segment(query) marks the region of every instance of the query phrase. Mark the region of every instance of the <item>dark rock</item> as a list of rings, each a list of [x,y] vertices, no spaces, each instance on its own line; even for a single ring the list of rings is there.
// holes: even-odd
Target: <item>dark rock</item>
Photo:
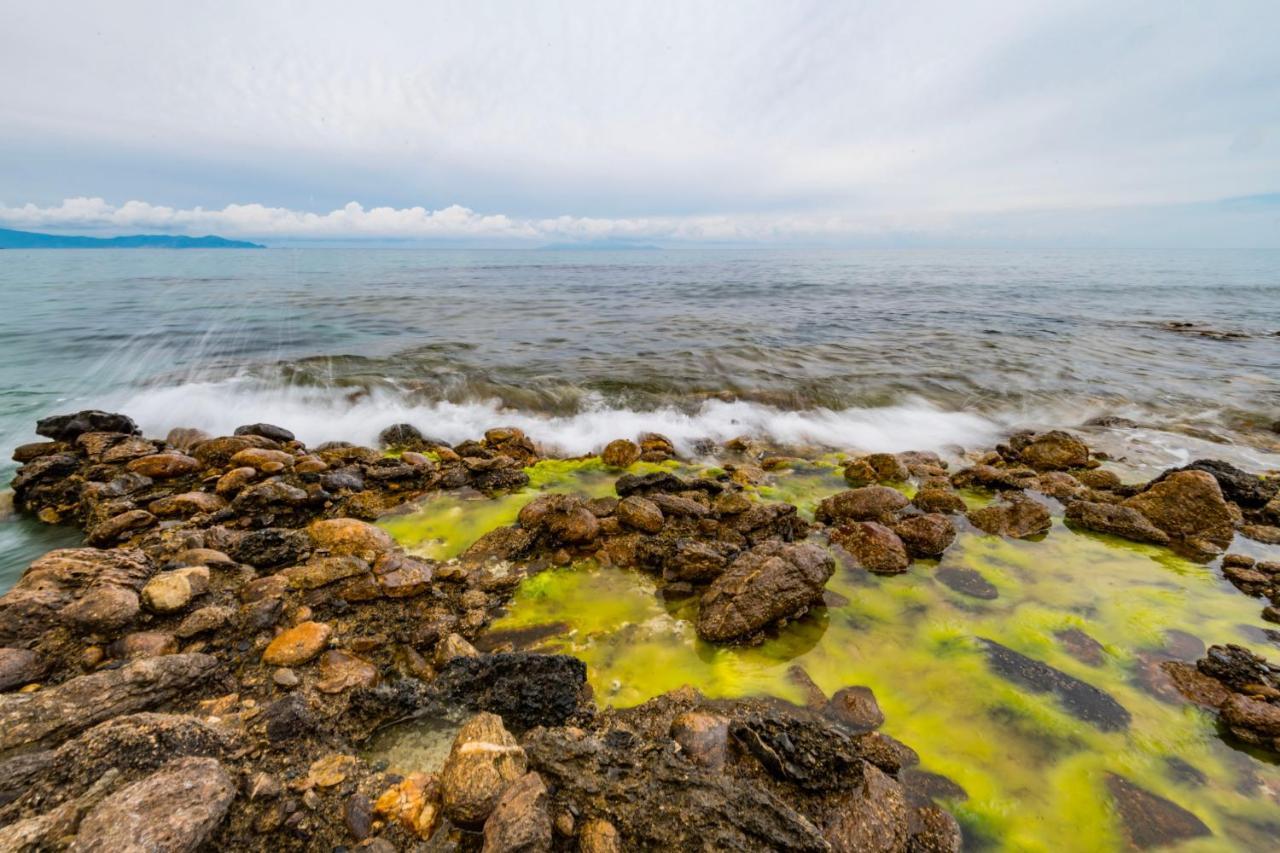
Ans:
[[[962,849],[963,839],[961,828],[955,818],[948,812],[933,804],[916,805],[908,814],[908,853],[958,853]]]
[[[282,427],[266,423],[256,423],[237,427],[234,431],[234,436],[259,436],[282,444],[295,440],[295,435],[290,431]]]
[[[912,499],[912,503],[924,513],[964,513],[967,508],[963,498],[951,489],[925,487],[920,489]]]
[[[906,849],[908,810],[905,794],[899,783],[872,765],[864,765],[862,769],[863,780],[861,788],[849,795],[839,804],[837,812],[823,834],[831,844],[832,850],[841,853],[892,853]]]
[[[517,526],[497,528],[484,535],[470,546],[461,556],[461,560],[466,563],[482,563],[492,561],[510,561],[526,555],[533,547],[535,540],[533,532]]]
[[[701,491],[710,495],[717,495],[724,490],[724,486],[716,481],[705,478],[692,478],[685,480],[669,472],[661,471],[641,475],[625,474],[618,478],[615,484],[615,492],[620,497],[626,497],[633,494],[648,495],[655,493],[677,494],[688,491]]]
[[[1164,472],[1152,482],[1152,485],[1164,481],[1177,472],[1188,471],[1202,471],[1209,474],[1216,480],[1225,499],[1236,503],[1245,508],[1259,508],[1264,506],[1280,492],[1280,478],[1263,479],[1222,460],[1201,459],[1181,468],[1170,469]]]
[[[1210,646],[1205,657],[1198,662],[1197,667],[1202,673],[1221,682],[1234,692],[1250,692],[1249,687],[1256,685],[1271,685],[1275,680],[1263,659],[1243,647],[1232,644]]]
[[[37,422],[36,434],[57,440],[71,442],[83,433],[99,432],[123,433],[136,436],[140,431],[134,421],[125,415],[104,412],[97,410],[85,410],[73,414],[52,416],[41,419]]]
[[[392,425],[382,430],[378,436],[379,446],[386,448],[413,447],[421,446],[424,440],[424,434],[411,424],[402,423]]]
[[[345,825],[352,836],[358,840],[362,840],[368,837],[372,829],[372,805],[367,797],[358,792],[351,795],[344,804],[343,815]]]
[[[707,711],[691,710],[678,715],[673,719],[670,731],[671,738],[680,745],[682,754],[697,765],[717,771],[724,766],[728,757],[728,720],[722,716]]]
[[[696,626],[699,637],[714,641],[725,641],[746,637],[781,619],[797,616],[821,600],[824,586],[834,572],[834,560],[826,551],[812,544],[785,544],[778,542],[766,542],[736,559],[725,572],[716,579],[701,600]]]
[[[1127,730],[1131,720],[1129,712],[1105,692],[1041,662],[1025,656],[989,639],[979,638],[989,663],[995,672],[1008,680],[1037,692],[1054,694],[1068,713],[1105,731]]]
[[[1089,666],[1100,666],[1106,657],[1102,644],[1078,628],[1070,628],[1055,632],[1055,636],[1062,644],[1068,654]]]
[[[1121,820],[1122,827],[1131,845],[1138,849],[1146,849],[1168,845],[1194,838],[1212,835],[1208,827],[1192,813],[1172,802],[1140,787],[1121,776],[1109,772],[1106,781]]]
[[[740,551],[737,547],[724,543],[710,543],[692,539],[677,540],[673,554],[662,562],[664,579],[675,581],[708,582],[721,574]]]
[[[518,732],[538,726],[562,726],[584,710],[587,696],[585,664],[572,656],[522,652],[509,652],[469,657],[457,657],[447,662],[430,686],[430,698],[444,705],[498,714],[509,727]]]
[[[977,571],[966,567],[947,566],[938,569],[934,572],[934,576],[937,580],[958,593],[985,600],[993,600],[998,598],[998,589]]]
[[[293,693],[266,706],[255,722],[262,726],[269,740],[273,743],[280,743],[304,736],[316,726],[316,719],[302,694]]]
[[[231,555],[235,560],[261,568],[269,568],[286,564],[293,564],[303,560],[310,554],[312,546],[310,537],[303,531],[284,528],[266,528],[245,534],[232,549]]]
[[[885,718],[871,689],[864,686],[850,686],[838,690],[829,700],[824,711],[827,715],[844,723],[854,731],[860,733],[876,729],[883,724]]]
[[[623,524],[646,533],[656,533],[661,530],[664,523],[664,517],[662,509],[650,499],[636,495],[632,495],[621,500],[618,504],[616,510],[617,515]]]
[[[537,773],[529,772],[521,776],[507,786],[484,825],[484,850],[488,853],[541,853],[552,849],[552,824],[546,787]]]

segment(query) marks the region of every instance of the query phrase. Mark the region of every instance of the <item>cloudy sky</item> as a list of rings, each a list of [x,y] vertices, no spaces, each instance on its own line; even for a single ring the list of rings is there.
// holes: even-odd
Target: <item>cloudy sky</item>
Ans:
[[[0,227],[95,233],[170,231],[289,240],[398,239],[528,243],[579,240],[846,242],[852,244],[1230,246],[1280,246],[1280,2],[1093,2],[649,2],[221,2],[212,4],[0,0]]]

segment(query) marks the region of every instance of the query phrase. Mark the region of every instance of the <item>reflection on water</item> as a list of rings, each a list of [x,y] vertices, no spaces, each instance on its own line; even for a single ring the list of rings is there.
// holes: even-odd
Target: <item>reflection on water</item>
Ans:
[[[1043,542],[1005,540],[966,529],[939,563],[918,562],[904,576],[876,577],[846,564],[830,582],[829,607],[819,608],[752,647],[721,647],[698,641],[691,623],[693,599],[664,600],[657,579],[642,573],[587,564],[547,570],[524,581],[506,614],[491,627],[496,639],[524,638],[529,647],[571,653],[584,661],[599,703],[625,707],[688,683],[718,698],[766,693],[801,703],[805,694],[789,671],[799,665],[827,695],[847,685],[871,686],[888,718],[884,729],[921,752],[924,769],[947,776],[967,791],[967,798],[948,802],[972,839],[1015,850],[1106,850],[1122,846],[1107,786],[1107,774],[1116,773],[1192,811],[1213,830],[1213,837],[1184,843],[1179,850],[1265,849],[1280,829],[1280,768],[1220,739],[1211,716],[1172,697],[1158,676],[1160,659],[1195,659],[1205,644],[1236,642],[1276,658],[1277,650],[1259,630],[1258,601],[1241,595],[1221,580],[1216,568],[1186,561],[1165,549],[1065,529],[1059,519]],[[979,638],[989,639],[1107,693],[1131,718],[1113,731],[1078,717],[1051,692],[1037,692],[996,673]],[[762,491],[807,505],[842,487],[833,468],[819,465],[776,474]],[[941,568],[979,575],[996,596],[975,598],[938,580]],[[586,491],[599,494],[600,480],[585,477]],[[451,541],[446,530],[443,538],[454,553],[467,543]]]

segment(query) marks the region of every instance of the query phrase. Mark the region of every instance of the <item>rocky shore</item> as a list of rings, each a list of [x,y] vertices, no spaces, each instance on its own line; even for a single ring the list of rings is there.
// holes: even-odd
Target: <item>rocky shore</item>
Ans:
[[[1072,527],[1169,547],[1204,561],[1222,555],[1238,538],[1280,544],[1280,480],[1205,459],[1139,484],[1123,484],[1079,438],[1064,432],[1018,435],[956,469],[932,453],[873,454],[844,460],[846,490],[821,500],[809,522],[792,503],[762,500],[751,488],[769,469],[792,464],[779,450],[745,439],[715,450],[722,466],[700,475],[628,468],[675,459],[675,447],[661,436],[611,442],[601,456],[617,476],[611,498],[544,493],[523,506],[515,523],[486,532],[457,559],[440,562],[409,556],[374,520],[426,494],[451,489],[494,495],[525,487],[541,452],[519,429],[501,428],[452,448],[403,423],[384,430],[380,449],[337,443],[307,449],[282,427],[255,423],[218,438],[187,429],[147,439],[124,414],[82,412],[40,421],[41,442],[16,449],[15,508],[45,521],[82,528],[86,546],[54,551],[35,561],[0,601],[0,850],[393,849],[519,850],[750,849],[937,851],[961,849],[960,824],[936,801],[955,785],[919,769],[914,750],[878,730],[885,720],[870,689],[852,684],[828,698],[809,680],[804,707],[766,699],[713,700],[687,687],[625,711],[597,708],[582,663],[571,657],[475,646],[523,579],[545,568],[584,560],[645,570],[660,578],[664,594],[695,596],[697,636],[714,644],[751,644],[825,602],[828,581],[841,561],[878,574],[899,574],[947,552],[960,525],[1014,539],[1044,536],[1058,507]],[[1217,713],[1228,736],[1280,754],[1280,689],[1275,666],[1236,646],[1212,646],[1198,665],[1166,661],[1160,667],[1179,694]],[[417,718],[453,719],[459,728],[443,767],[400,775],[366,756],[366,744],[384,726]],[[1099,691],[988,640],[992,668],[1054,696],[1104,731],[1127,727],[1129,714]],[[1263,618],[1280,622],[1280,565],[1233,552],[1222,560],[1224,575],[1244,593],[1270,599]],[[1121,807],[1175,806],[1117,776],[1110,787]],[[980,581],[951,568],[948,581],[984,594]],[[976,490],[992,499],[971,510],[958,490]],[[1184,820],[1180,838],[1204,833]]]

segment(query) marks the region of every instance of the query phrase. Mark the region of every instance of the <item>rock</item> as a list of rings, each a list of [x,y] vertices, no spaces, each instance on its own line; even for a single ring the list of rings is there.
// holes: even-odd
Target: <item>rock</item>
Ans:
[[[38,680],[43,677],[47,669],[45,664],[37,653],[28,649],[0,647],[0,691],[6,691]]]
[[[433,656],[433,662],[438,668],[457,658],[463,658],[476,657],[480,654],[471,643],[457,633],[449,633],[438,643]]]
[[[1038,481],[1036,472],[1028,468],[1000,468],[987,464],[977,464],[954,473],[951,478],[952,485],[958,488],[979,488],[997,491],[1020,490],[1034,487]]]
[[[98,410],[85,410],[73,414],[50,416],[37,421],[36,434],[59,441],[71,442],[84,433],[97,432],[124,433],[130,435],[141,434],[133,420],[122,414],[109,413]]]
[[[965,512],[967,508],[963,498],[958,494],[948,488],[942,488],[922,487],[912,499],[912,503],[924,513],[941,513],[948,514]]]
[[[1195,666],[1179,661],[1163,661],[1158,665],[1175,690],[1187,700],[1205,707],[1217,709],[1221,707],[1232,694],[1221,682],[1202,673]]]
[[[788,544],[772,541],[762,544],[737,558],[701,598],[696,626],[698,635],[706,640],[723,641],[744,638],[781,619],[797,616],[821,600],[825,584],[834,572],[834,560],[824,549],[811,544]]]
[[[469,719],[458,732],[441,774],[442,803],[445,815],[461,826],[478,826],[488,818],[506,787],[526,772],[527,764],[525,753],[503,725],[501,718],[494,714],[482,712]]]
[[[552,494],[538,497],[522,508],[518,517],[520,525],[529,530],[547,535],[555,545],[577,545],[589,543],[595,539],[599,530],[599,521],[582,500],[576,496]]]
[[[178,652],[178,645],[174,634],[157,631],[132,632],[109,645],[108,651],[112,657],[129,661],[174,654]]]
[[[344,822],[351,835],[358,840],[362,840],[368,837],[372,830],[372,805],[367,797],[357,791],[349,797],[344,804],[343,813]]]
[[[477,564],[496,561],[508,561],[517,559],[527,554],[533,546],[535,539],[533,532],[517,526],[495,528],[472,544],[460,557],[462,563]]]
[[[608,820],[601,818],[593,818],[584,822],[578,841],[578,848],[581,853],[623,853],[624,848],[619,832]]]
[[[1144,491],[1125,500],[1121,505],[1138,511],[1172,539],[1210,544],[1221,550],[1229,544],[1233,534],[1232,518],[1217,482],[1211,475],[1203,471],[1183,471],[1170,474],[1165,478],[1156,482]]]
[[[306,700],[300,693],[293,693],[267,705],[255,722],[259,723],[270,741],[274,744],[283,743],[307,735],[316,725],[315,717]]]
[[[1108,694],[1097,688],[1045,664],[1014,651],[989,639],[978,638],[993,670],[1002,677],[1036,692],[1053,694],[1068,713],[1105,731],[1118,731],[1127,729],[1131,720],[1129,712]]]
[[[961,828],[955,818],[948,812],[933,803],[914,807],[908,816],[908,826],[909,838],[907,848],[908,853],[960,853],[963,845],[963,837]]]
[[[269,568],[280,565],[298,563],[305,559],[312,551],[311,538],[303,531],[280,528],[266,528],[247,533],[236,544],[231,553],[236,560],[260,568]]]
[[[1097,490],[1111,491],[1121,487],[1122,482],[1119,476],[1113,471],[1101,468],[1078,471],[1074,473],[1075,478],[1086,487]]]
[[[829,535],[832,542],[841,546],[853,556],[859,565],[874,573],[883,574],[897,574],[906,570],[911,561],[904,544],[893,530],[880,523],[868,521],[845,524],[832,530]]]
[[[835,853],[896,853],[905,849],[907,838],[907,820],[908,810],[905,794],[900,784],[869,763],[862,766],[863,780],[861,787],[841,802],[833,819],[823,833]]]
[[[1194,838],[1212,835],[1210,829],[1196,816],[1180,806],[1143,788],[1114,773],[1107,773],[1106,783],[1121,820],[1121,826],[1131,845],[1138,850],[1164,846]]]
[[[395,542],[387,532],[373,525],[351,518],[336,518],[313,522],[307,529],[317,549],[324,551],[333,556],[354,556],[373,563],[382,553],[396,549]]]
[[[670,736],[680,746],[682,755],[699,766],[717,771],[725,765],[728,755],[728,720],[720,715],[704,711],[692,710],[677,715],[673,720],[670,729]]]
[[[215,493],[225,498],[233,497],[255,480],[259,476],[256,468],[246,466],[232,469],[220,477],[215,485]]]
[[[1063,471],[1068,469],[1086,467],[1089,463],[1089,450],[1084,443],[1067,433],[1055,430],[1037,436],[1018,450],[1018,460],[1038,471]]]
[[[315,589],[354,576],[370,573],[370,564],[355,556],[331,556],[329,557],[313,557],[306,563],[283,570],[279,574],[287,579],[291,588],[300,589]]]
[[[275,442],[284,443],[294,441],[296,436],[290,431],[282,427],[266,423],[255,423],[237,427],[234,431],[234,436],[259,436]]]
[[[187,757],[176,760],[159,771],[108,796],[85,816],[69,849],[75,853],[147,853],[154,851],[194,851],[207,840],[222,821],[236,794],[236,783],[215,758]]]
[[[278,479],[271,479],[245,487],[234,498],[231,505],[232,509],[241,514],[274,513],[305,504],[309,498],[308,493],[302,489]]]
[[[306,621],[284,631],[275,637],[263,652],[262,659],[265,664],[273,666],[294,666],[306,663],[320,653],[327,644],[331,633],[331,627],[324,623]]]
[[[986,600],[993,600],[998,598],[998,589],[985,578],[981,573],[966,567],[946,566],[934,571],[934,578],[956,592],[976,598]]]
[[[336,693],[359,687],[371,687],[376,683],[378,676],[378,669],[367,661],[345,650],[334,649],[322,653],[319,662],[319,680],[316,684],[316,689],[324,693]]]
[[[1078,628],[1069,628],[1055,632],[1055,636],[1062,644],[1067,653],[1076,659],[1090,666],[1099,666],[1105,661],[1105,650],[1101,643]]]
[[[634,495],[623,499],[618,504],[616,512],[618,517],[623,523],[632,528],[647,533],[656,533],[661,530],[665,520],[662,510],[653,501],[640,496]]]
[[[860,733],[876,729],[884,723],[884,716],[871,689],[864,686],[850,686],[838,690],[829,700],[824,710],[827,715],[844,723],[855,731]]]
[[[105,719],[142,710],[170,701],[198,686],[216,671],[218,663],[214,657],[204,654],[178,654],[140,660],[120,667],[73,678],[58,685],[27,694],[7,694],[0,697],[0,751],[46,739],[59,739],[71,736]]]
[[[382,555],[374,566],[378,587],[383,595],[389,598],[407,598],[422,594],[428,590],[434,577],[434,564],[408,556],[398,552],[392,552]]]
[[[148,505],[149,512],[160,518],[179,517],[187,518],[199,514],[208,514],[217,512],[227,507],[227,501],[218,495],[205,492],[194,491],[155,500]]]
[[[1246,508],[1255,509],[1263,507],[1280,493],[1280,480],[1274,477],[1265,479],[1245,471],[1225,461],[1204,459],[1193,462],[1183,468],[1171,469],[1161,474],[1153,483],[1161,482],[1175,473],[1187,471],[1202,471],[1212,476],[1218,484],[1224,498]]]
[[[198,459],[177,452],[165,452],[135,459],[126,465],[129,471],[154,479],[168,479],[192,474],[201,470],[202,466]]]
[[[354,755],[335,753],[321,757],[310,764],[306,781],[308,786],[324,788],[337,786],[346,780],[348,776],[360,763]]]
[[[605,465],[615,468],[626,468],[638,461],[641,455],[640,447],[628,439],[618,439],[608,443],[600,455]]]
[[[552,836],[552,824],[548,808],[548,797],[545,785],[537,773],[529,772],[519,777],[506,788],[484,825],[483,853],[540,853],[551,850]]]
[[[151,611],[162,614],[173,613],[185,608],[193,598],[207,589],[209,574],[207,567],[191,567],[156,574],[142,589],[142,601]]]
[[[867,486],[845,491],[822,500],[815,511],[815,518],[822,523],[833,524],[845,521],[865,521],[886,519],[909,504],[908,498],[897,490],[884,486]]]
[[[519,732],[539,726],[563,726],[590,707],[585,664],[572,656],[525,652],[505,652],[453,658],[444,665],[429,688],[432,701],[446,709],[465,708],[472,711],[485,711],[499,715],[507,726]]]
[[[381,448],[397,448],[413,446],[421,446],[424,442],[424,434],[411,424],[401,423],[392,425],[382,430],[378,436],[378,443]]]
[[[174,632],[177,637],[186,639],[204,633],[215,631],[230,623],[236,614],[232,608],[223,606],[205,606],[194,611],[184,618]]]
[[[74,548],[51,551],[31,564],[12,588],[0,598],[0,642],[5,644],[37,638],[49,629],[62,625],[85,631],[111,631],[128,625],[139,611],[137,592],[155,570],[143,552],[133,549]]]
[[[918,558],[939,558],[953,542],[956,536],[956,528],[949,518],[940,513],[927,513],[927,514],[905,518],[898,521],[892,526],[892,530],[904,544],[909,555]]]
[[[1130,506],[1082,501],[1075,501],[1067,505],[1066,519],[1075,525],[1086,529],[1118,536],[1132,540],[1165,545],[1170,541],[1169,536],[1149,521],[1142,513]]]
[[[697,500],[684,496],[661,493],[653,493],[649,498],[666,516],[681,517],[702,518],[710,515],[710,509],[705,505]]]
[[[662,564],[664,579],[675,581],[686,581],[698,583],[710,581],[722,573],[739,551],[735,546],[719,543],[710,543],[693,539],[677,540],[674,553]]]
[[[441,796],[439,779],[433,774],[416,772],[410,774],[379,796],[373,807],[374,812],[389,821],[397,823],[407,831],[422,839],[429,839],[435,832],[440,823],[441,815]]]
[[[279,667],[272,674],[272,679],[273,683],[280,687],[288,689],[295,687],[300,683],[300,679],[292,669],[285,667]]]
[[[87,543],[96,546],[110,546],[154,525],[158,520],[152,513],[141,509],[134,509],[113,516],[94,526],[87,532],[86,539]]]
[[[966,517],[974,526],[987,533],[1022,539],[1036,536],[1046,533],[1052,524],[1051,516],[1046,508],[1038,502],[1025,496],[1016,495],[1005,498],[1002,502],[967,512]]]

